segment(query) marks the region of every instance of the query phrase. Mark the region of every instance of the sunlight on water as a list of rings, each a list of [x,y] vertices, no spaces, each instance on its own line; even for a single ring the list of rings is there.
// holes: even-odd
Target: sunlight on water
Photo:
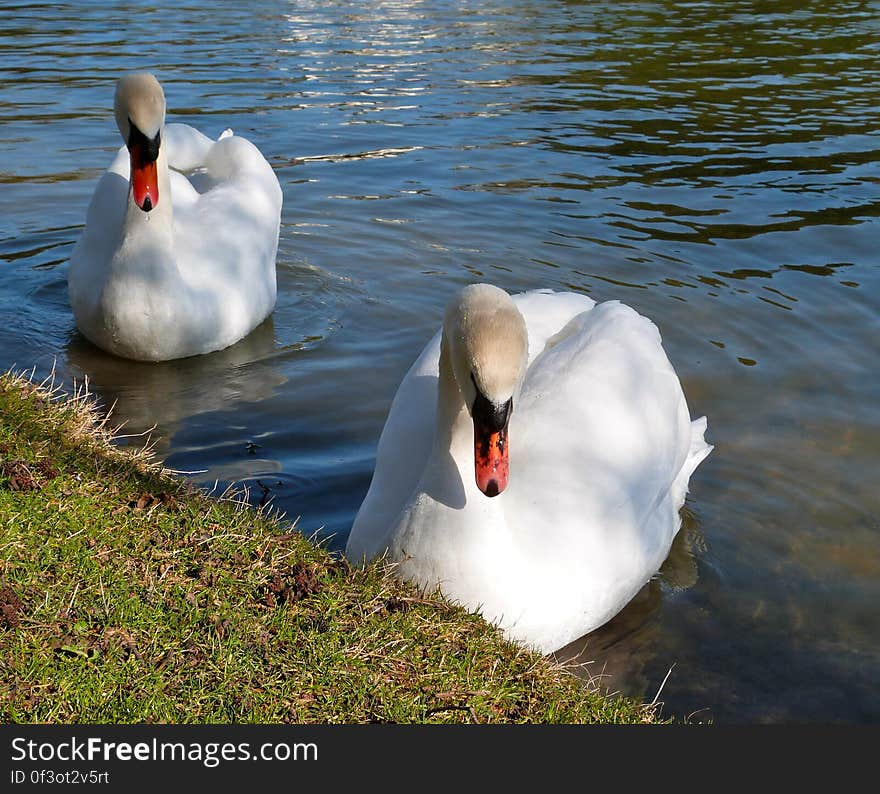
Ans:
[[[560,653],[612,687],[651,700],[661,685],[666,715],[716,721],[877,721],[880,662],[880,505],[877,488],[880,412],[877,228],[880,176],[877,8],[865,3],[487,2],[274,2],[237,8],[197,2],[157,2],[130,15],[128,5],[108,0],[76,6],[12,3],[0,17],[0,310],[0,364],[84,378],[133,435],[151,428],[167,464],[204,483],[240,481],[340,549],[369,482],[376,442],[397,382],[439,324],[443,306],[457,286],[486,279],[512,291],[548,286],[626,302],[656,321],[695,416],[706,414],[715,451],[693,476],[683,529],[663,570],[613,622]],[[253,335],[227,351],[203,358],[149,366],[110,358],[76,334],[66,295],[67,261],[96,181],[121,143],[111,116],[115,78],[133,68],[153,70],[165,86],[170,116],[216,137],[227,125],[255,142],[273,165],[284,190],[276,312]]]

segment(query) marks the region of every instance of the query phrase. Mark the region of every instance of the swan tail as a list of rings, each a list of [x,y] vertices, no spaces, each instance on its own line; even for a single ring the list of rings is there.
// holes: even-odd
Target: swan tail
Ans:
[[[711,452],[715,447],[705,441],[705,434],[707,430],[707,417],[703,416],[691,422],[691,443],[689,453],[682,470],[686,482],[697,467]]]
[[[710,453],[714,449],[713,445],[707,443],[704,437],[707,429],[707,418],[703,416],[691,422],[691,438],[690,447],[687,457],[672,486],[671,492],[677,510],[681,507],[688,491],[688,485],[690,477],[698,466]]]

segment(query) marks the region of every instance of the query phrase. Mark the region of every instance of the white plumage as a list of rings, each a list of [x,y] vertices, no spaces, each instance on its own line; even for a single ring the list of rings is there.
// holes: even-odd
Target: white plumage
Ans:
[[[97,346],[125,358],[154,361],[178,358],[220,350],[243,338],[272,312],[276,298],[275,260],[278,243],[282,192],[272,169],[255,145],[228,130],[215,142],[186,124],[164,124],[164,94],[152,75],[129,75],[120,81],[116,97],[116,119],[126,144],[98,183],[88,211],[86,226],[72,254],[68,280],[70,302],[79,330]],[[137,134],[146,145],[159,143],[153,168],[157,182],[145,188],[152,197],[146,212],[135,198],[130,178],[137,155]]]
[[[478,317],[477,304],[503,307],[512,299],[496,287],[477,285],[465,289],[447,312],[444,328],[428,344],[400,384],[381,435],[373,481],[352,527],[345,554],[356,562],[388,552],[404,577],[430,589],[439,586],[445,595],[501,625],[509,636],[549,653],[603,624],[622,609],[661,565],[681,524],[680,513],[691,473],[713,448],[704,442],[705,417],[692,422],[678,378],[663,350],[655,324],[615,300],[597,305],[584,295],[538,291],[512,296],[528,330],[528,362],[518,381],[496,399],[500,402],[513,395],[509,426],[509,486],[492,499],[477,487],[474,475],[474,428],[470,414],[470,391],[461,385],[468,363],[485,359],[478,340],[465,351],[457,350],[460,317]],[[483,334],[493,352],[512,330],[499,326],[497,312]],[[441,338],[446,334],[448,355],[441,356]]]

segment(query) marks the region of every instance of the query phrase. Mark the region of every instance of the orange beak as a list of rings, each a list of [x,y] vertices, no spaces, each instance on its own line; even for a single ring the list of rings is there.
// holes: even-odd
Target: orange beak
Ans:
[[[129,146],[131,167],[131,182],[134,201],[141,210],[148,212],[157,206],[159,200],[157,159],[150,157],[145,146],[138,142],[134,142]]]
[[[501,430],[494,431],[481,425],[475,420],[474,425],[475,466],[476,482],[479,488],[486,496],[491,497],[497,496],[507,487],[509,474],[509,466],[507,436],[507,428],[506,424]]]

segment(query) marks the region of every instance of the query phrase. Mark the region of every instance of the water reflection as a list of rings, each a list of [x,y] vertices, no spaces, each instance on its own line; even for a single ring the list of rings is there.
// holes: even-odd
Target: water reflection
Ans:
[[[125,360],[103,352],[76,332],[65,350],[69,371],[79,380],[89,379],[91,388],[109,408],[112,404],[115,423],[121,425],[124,433],[138,434],[152,429],[159,445],[158,452],[166,455],[179,421],[202,413],[220,410],[231,404],[256,403],[272,396],[288,378],[271,364],[262,364],[275,350],[274,321],[272,315],[244,339],[219,353],[153,364]]]

